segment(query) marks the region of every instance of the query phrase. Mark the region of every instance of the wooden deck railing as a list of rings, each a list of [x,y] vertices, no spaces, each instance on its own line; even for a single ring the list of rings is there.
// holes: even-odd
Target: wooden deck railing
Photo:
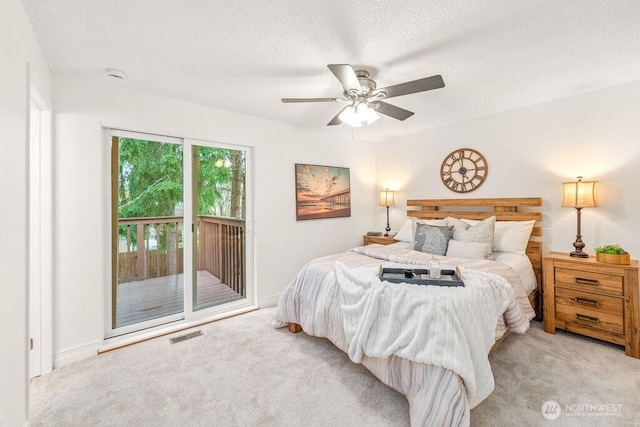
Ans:
[[[207,216],[199,216],[199,232],[198,265],[199,269],[208,271],[243,297],[246,296],[245,281],[244,221],[238,219]]]
[[[120,219],[118,223],[120,230],[120,236],[125,236],[126,242],[126,247],[124,251],[119,247],[118,272],[118,283],[122,283],[182,273],[184,271],[182,241],[182,217],[156,217],[152,218],[138,218]]]
[[[125,236],[125,248],[119,248],[118,257],[118,283],[122,283],[184,273],[183,246],[183,226],[182,217],[155,217],[153,218],[132,218],[119,220],[120,236]],[[244,221],[238,219],[208,216],[198,216],[198,238],[197,270],[206,270],[241,295],[246,297],[245,280]]]

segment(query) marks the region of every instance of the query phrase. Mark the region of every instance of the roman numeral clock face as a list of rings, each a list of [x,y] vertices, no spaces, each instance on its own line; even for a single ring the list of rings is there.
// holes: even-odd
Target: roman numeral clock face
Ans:
[[[483,155],[473,149],[465,148],[460,148],[450,153],[443,161],[441,167],[441,178],[444,185],[454,192],[463,193],[469,192],[478,188],[486,179],[488,172],[488,166],[486,160]]]

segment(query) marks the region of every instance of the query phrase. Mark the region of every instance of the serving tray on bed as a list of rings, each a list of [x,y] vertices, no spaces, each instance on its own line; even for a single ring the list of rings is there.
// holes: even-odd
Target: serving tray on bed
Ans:
[[[445,269],[441,270],[441,277],[437,279],[429,277],[429,269],[415,269],[393,268],[382,268],[379,276],[382,281],[386,281],[394,283],[407,283],[421,285],[425,285],[448,286],[450,287],[465,286],[458,273],[454,270]],[[412,274],[412,277],[407,277],[404,273]]]

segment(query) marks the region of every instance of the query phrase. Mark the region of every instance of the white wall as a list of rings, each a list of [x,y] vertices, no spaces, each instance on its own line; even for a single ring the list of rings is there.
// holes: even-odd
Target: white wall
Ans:
[[[0,198],[2,205],[0,209],[0,224],[4,224],[0,244],[0,324],[4,326],[2,342],[0,346],[0,425],[13,426],[26,425],[28,421],[28,393],[27,262],[27,225],[28,214],[27,201],[28,151],[29,81],[28,64],[32,75],[45,96],[49,95],[49,70],[34,36],[21,2],[17,0],[3,0],[0,4],[0,103]]]
[[[104,331],[105,252],[108,248],[103,227],[106,212],[102,208],[109,195],[105,193],[109,159],[104,156],[102,126],[160,134],[255,146],[255,198],[254,202],[257,294],[259,304],[273,303],[302,265],[312,258],[352,247],[361,243],[362,234],[374,225],[376,210],[374,144],[351,139],[351,129],[342,127],[307,130],[161,97],[121,89],[117,84],[56,76],[53,85],[55,110],[54,125],[57,148],[54,163],[55,187],[55,277],[54,326],[55,358],[59,364],[78,355],[90,354],[102,340]],[[295,220],[295,162],[349,167],[351,172],[352,216],[348,218],[301,221]]]
[[[395,198],[399,205],[392,209],[392,228],[396,230],[402,225],[407,198],[452,198],[458,195],[446,189],[439,178],[440,163],[448,153],[459,147],[472,147],[485,155],[489,165],[488,179],[480,188],[460,197],[543,197],[545,250],[572,251],[576,232],[576,210],[562,207],[562,182],[574,180],[580,174],[586,180],[598,180],[600,207],[582,210],[582,233],[587,252],[592,253],[595,246],[612,243],[619,243],[636,259],[640,258],[640,198],[636,192],[640,185],[640,81],[499,114],[378,143],[376,149],[378,186],[399,190]]]

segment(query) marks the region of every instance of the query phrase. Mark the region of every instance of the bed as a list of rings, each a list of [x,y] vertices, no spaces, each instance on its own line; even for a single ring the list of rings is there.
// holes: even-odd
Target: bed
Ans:
[[[542,230],[539,224],[542,219],[540,198],[493,198],[489,199],[424,199],[407,201],[408,222],[403,225],[404,230],[410,224],[413,241],[386,245],[368,245],[313,260],[303,267],[281,296],[274,314],[274,326],[329,339],[355,362],[361,363],[384,383],[406,396],[409,402],[411,425],[470,425],[470,410],[493,392],[494,384],[487,355],[512,332],[524,333],[535,316],[539,319],[542,269]],[[443,268],[458,268],[466,285],[460,288],[391,284],[380,280],[376,272],[383,267],[421,267],[438,258]],[[422,252],[415,241],[419,231],[451,231],[455,247],[464,249],[442,255]],[[477,242],[459,243],[475,234],[465,232],[491,228],[493,233],[489,256],[479,255]],[[509,247],[518,239],[518,245],[514,253],[494,250]],[[448,227],[436,224],[455,224]]]

